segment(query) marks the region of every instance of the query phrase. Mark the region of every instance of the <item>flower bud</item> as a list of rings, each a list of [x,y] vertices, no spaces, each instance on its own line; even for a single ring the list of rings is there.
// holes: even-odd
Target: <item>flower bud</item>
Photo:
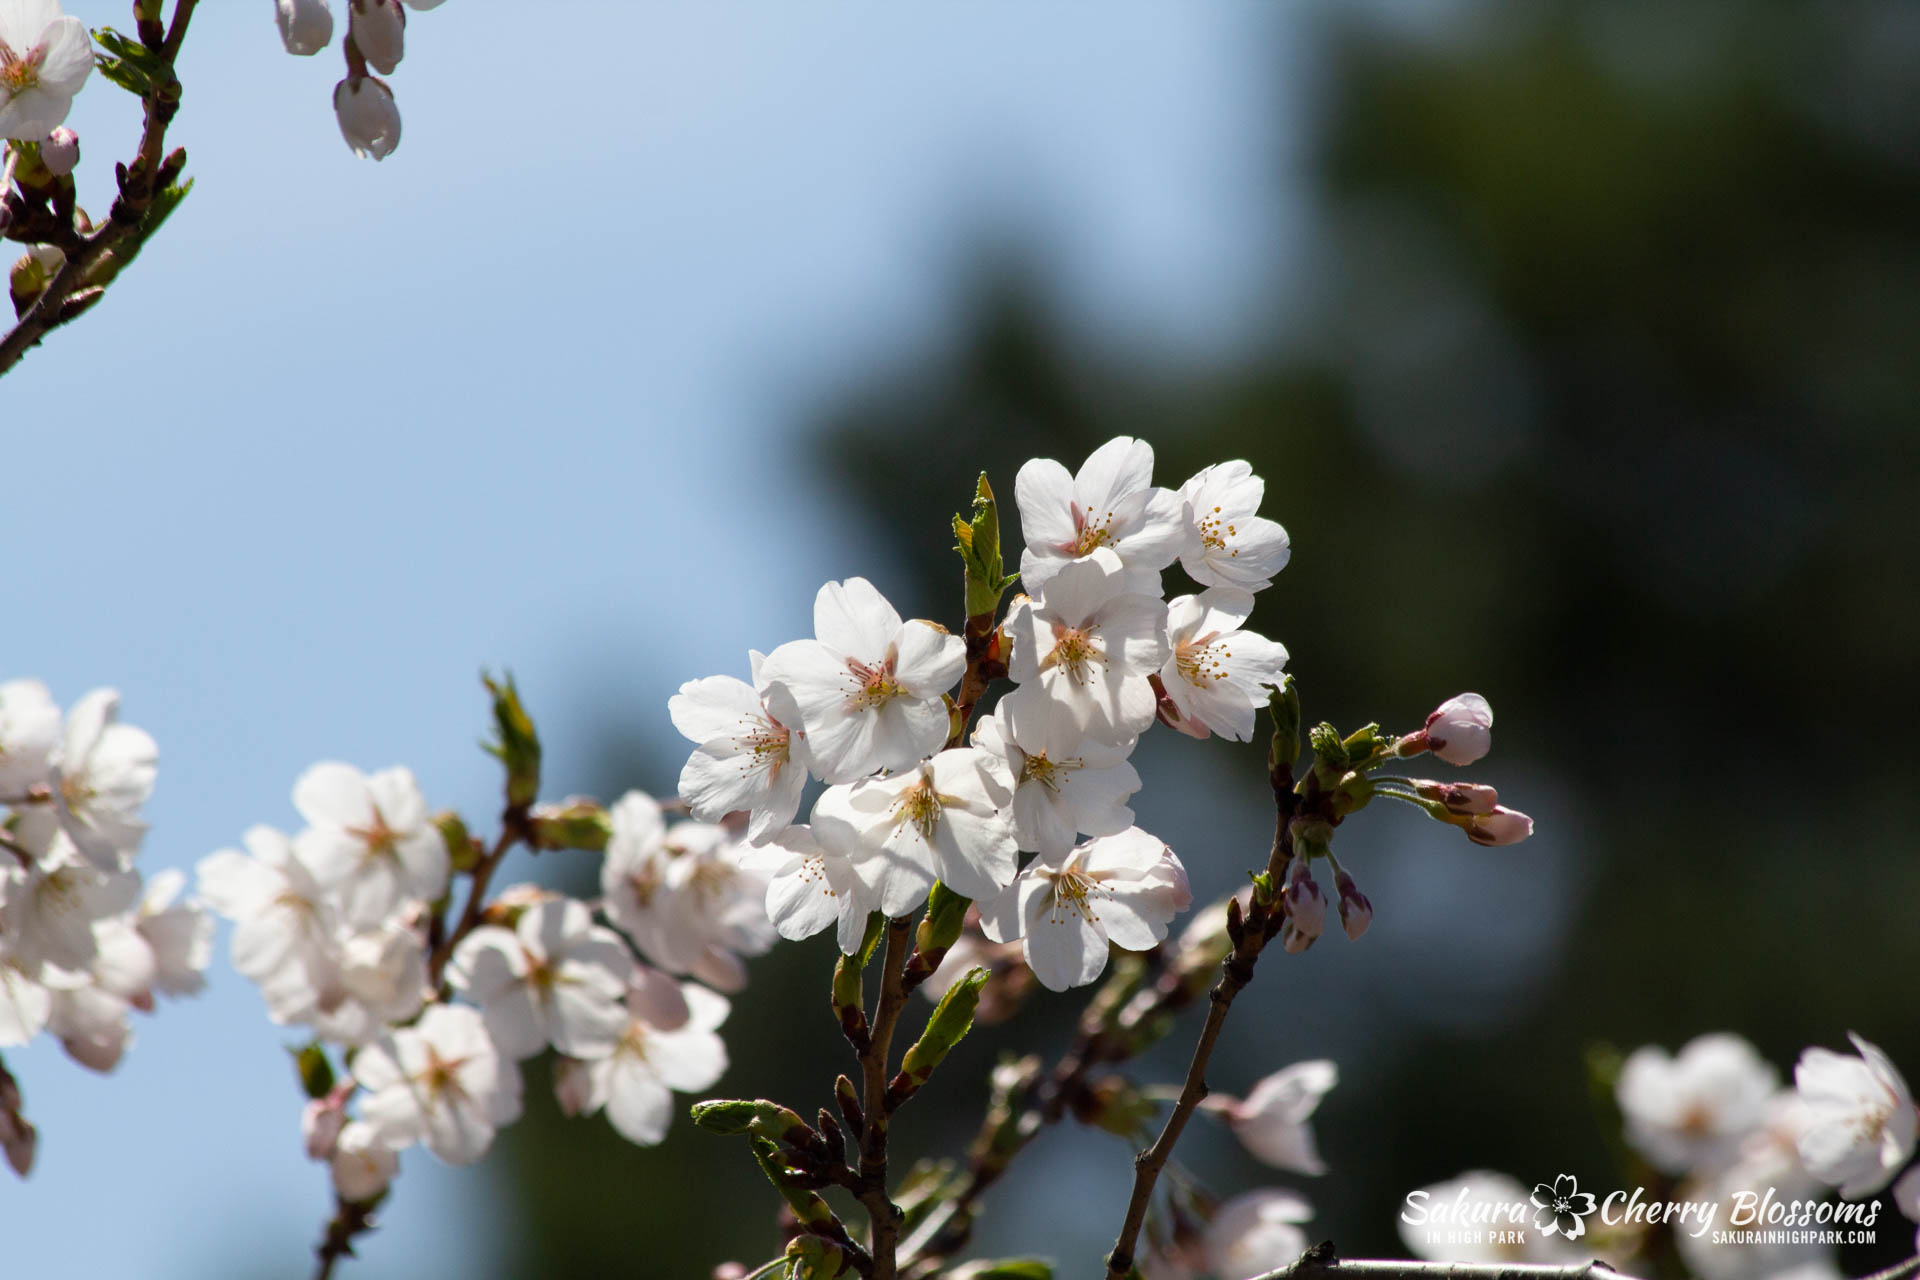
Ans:
[[[332,1182],[340,1198],[351,1203],[364,1203],[375,1199],[386,1191],[398,1169],[396,1153],[383,1142],[371,1125],[356,1120],[342,1130],[331,1164]]]
[[[333,32],[333,18],[327,0],[276,0],[276,19],[284,46],[289,55],[310,56],[329,45]]]
[[[397,0],[349,0],[350,36],[370,65],[381,74],[391,75],[403,57],[405,14]]]
[[[1464,693],[1446,701],[1429,716],[1424,731],[1427,746],[1443,761],[1458,766],[1472,764],[1487,754],[1491,744],[1492,710],[1486,699],[1475,693]]]
[[[334,104],[339,125],[344,139],[357,156],[382,160],[397,147],[401,132],[400,114],[390,89],[381,81],[372,77],[360,77],[340,80],[334,92]]]
[[[589,1066],[586,1062],[560,1054],[556,1060],[553,1077],[556,1101],[563,1115],[573,1117],[587,1113],[592,1107],[592,1084]]]
[[[1336,869],[1335,876],[1339,915],[1349,940],[1356,940],[1365,933],[1370,926],[1373,915],[1373,909],[1370,901],[1344,869]]]
[[[1324,931],[1326,903],[1323,894],[1312,875],[1308,859],[1295,856],[1289,869],[1287,884],[1284,895],[1289,924],[1310,943]]]
[[[337,1090],[324,1097],[309,1101],[302,1112],[301,1123],[305,1150],[311,1160],[330,1160],[334,1155],[339,1137],[347,1121],[345,1109],[346,1092]]]
[[[1523,813],[1500,806],[1489,813],[1476,815],[1464,827],[1470,839],[1479,844],[1489,846],[1503,846],[1516,844],[1528,838],[1534,829],[1532,819]]]
[[[1409,779],[1410,783],[1422,798],[1440,803],[1448,812],[1465,815],[1485,814],[1493,812],[1497,808],[1498,794],[1495,788],[1483,784],[1463,783],[1450,783],[1421,779]]]
[[[1316,939],[1317,935],[1309,936],[1295,926],[1291,919],[1283,924],[1279,937],[1283,950],[1290,954],[1299,954],[1307,950]]]
[[[41,162],[46,169],[56,177],[69,175],[80,161],[79,136],[71,129],[63,126],[55,129],[49,137],[40,144],[39,151]]]

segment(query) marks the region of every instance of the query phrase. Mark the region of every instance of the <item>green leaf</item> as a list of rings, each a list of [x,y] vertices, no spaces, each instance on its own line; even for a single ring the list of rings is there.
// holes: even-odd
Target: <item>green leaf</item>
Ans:
[[[984,471],[977,482],[971,521],[956,514],[953,519],[956,547],[965,567],[966,587],[965,606],[968,618],[993,617],[1003,593],[1016,579],[1017,575],[1005,575],[1000,540],[997,502]]]
[[[902,1061],[901,1070],[916,1085],[924,1084],[938,1065],[970,1030],[981,991],[990,974],[986,968],[976,967],[954,983],[938,1003],[921,1036],[907,1051]]]
[[[942,882],[936,881],[930,892],[925,916],[916,931],[915,946],[923,955],[948,950],[958,939],[963,929],[967,910],[973,901],[948,889]]]
[[[320,1099],[329,1095],[335,1087],[335,1073],[322,1045],[317,1040],[298,1048],[288,1047],[303,1089],[310,1099]]]
[[[689,1111],[696,1126],[712,1132],[728,1136],[746,1133],[758,1113],[758,1103],[752,1100],[736,1099],[722,1099],[699,1102],[693,1105]]]
[[[523,707],[510,672],[499,682],[483,672],[483,681],[492,696],[496,741],[482,745],[505,765],[507,771],[506,796],[509,807],[524,808],[533,803],[539,791],[542,750],[534,725]]]

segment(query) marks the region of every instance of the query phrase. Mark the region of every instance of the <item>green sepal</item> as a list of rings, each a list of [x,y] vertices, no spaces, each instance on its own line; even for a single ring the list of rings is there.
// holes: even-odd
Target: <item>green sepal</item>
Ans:
[[[288,1047],[303,1090],[310,1099],[323,1099],[335,1089],[336,1079],[332,1065],[319,1041],[315,1040],[298,1048]]]
[[[483,744],[485,750],[503,763],[507,771],[506,796],[509,807],[526,808],[537,798],[540,782],[541,746],[533,724],[523,706],[510,672],[498,683],[490,674],[483,673],[483,682],[491,695],[496,741]]]
[[[997,503],[986,474],[982,471],[977,482],[971,521],[957,514],[953,518],[956,546],[965,567],[965,607],[968,618],[990,617],[997,611],[1000,599],[1018,576],[1005,574],[1001,548]]]
[[[925,916],[917,928],[915,946],[923,954],[947,951],[958,939],[963,929],[967,910],[973,901],[954,892],[937,880],[931,888]]]

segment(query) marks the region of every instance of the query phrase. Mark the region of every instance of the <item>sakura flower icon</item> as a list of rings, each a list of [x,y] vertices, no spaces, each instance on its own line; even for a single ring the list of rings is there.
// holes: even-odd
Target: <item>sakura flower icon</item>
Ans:
[[[1545,1183],[1537,1184],[1529,1198],[1535,1208],[1534,1227],[1544,1235],[1560,1234],[1571,1241],[1585,1234],[1584,1217],[1594,1212],[1597,1206],[1593,1193],[1579,1191],[1576,1176],[1569,1174],[1558,1175],[1551,1185]]]

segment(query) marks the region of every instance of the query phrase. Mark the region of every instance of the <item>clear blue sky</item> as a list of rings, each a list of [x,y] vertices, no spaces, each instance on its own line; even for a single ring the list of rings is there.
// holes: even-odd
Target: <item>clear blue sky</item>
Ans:
[[[671,689],[804,629],[806,602],[823,578],[888,572],[885,547],[862,544],[797,468],[805,408],[892,349],[938,341],[967,244],[1009,230],[1041,243],[1080,322],[1115,339],[1193,354],[1245,329],[1274,259],[1271,148],[1278,138],[1272,13],[1249,6],[1085,6],[644,4],[459,0],[413,18],[397,76],[405,140],[384,165],[354,160],[340,142],[329,106],[339,53],[298,61],[281,53],[266,0],[203,4],[184,64],[187,97],[176,128],[200,187],[98,313],[55,339],[6,380],[0,540],[11,562],[0,675],[43,677],[63,701],[110,682],[163,749],[144,867],[188,866],[256,821],[291,824],[290,782],[316,758],[413,766],[433,802],[486,812],[491,779],[476,752],[479,668],[511,663],[542,716],[557,781],[586,768],[597,705],[625,707],[662,733]],[[40,1165],[26,1186],[0,1186],[6,1274],[42,1279],[221,1275],[242,1257],[273,1274],[298,1274],[325,1203],[324,1174],[299,1156],[293,1083],[255,991],[227,968],[224,930],[208,994],[137,1023],[138,1043],[112,1078],[85,1074],[46,1041],[11,1057],[43,1133]],[[456,1273],[488,1217],[448,1211],[485,1174],[448,1172],[412,1152],[388,1226],[367,1244],[361,1276]],[[107,174],[137,129],[130,99],[96,78],[74,111],[84,148],[83,199],[104,213]],[[249,1205],[252,1227],[210,1240],[195,1205]],[[124,4],[72,2],[87,23],[121,22]],[[620,672],[617,687],[582,688],[580,669]]]

